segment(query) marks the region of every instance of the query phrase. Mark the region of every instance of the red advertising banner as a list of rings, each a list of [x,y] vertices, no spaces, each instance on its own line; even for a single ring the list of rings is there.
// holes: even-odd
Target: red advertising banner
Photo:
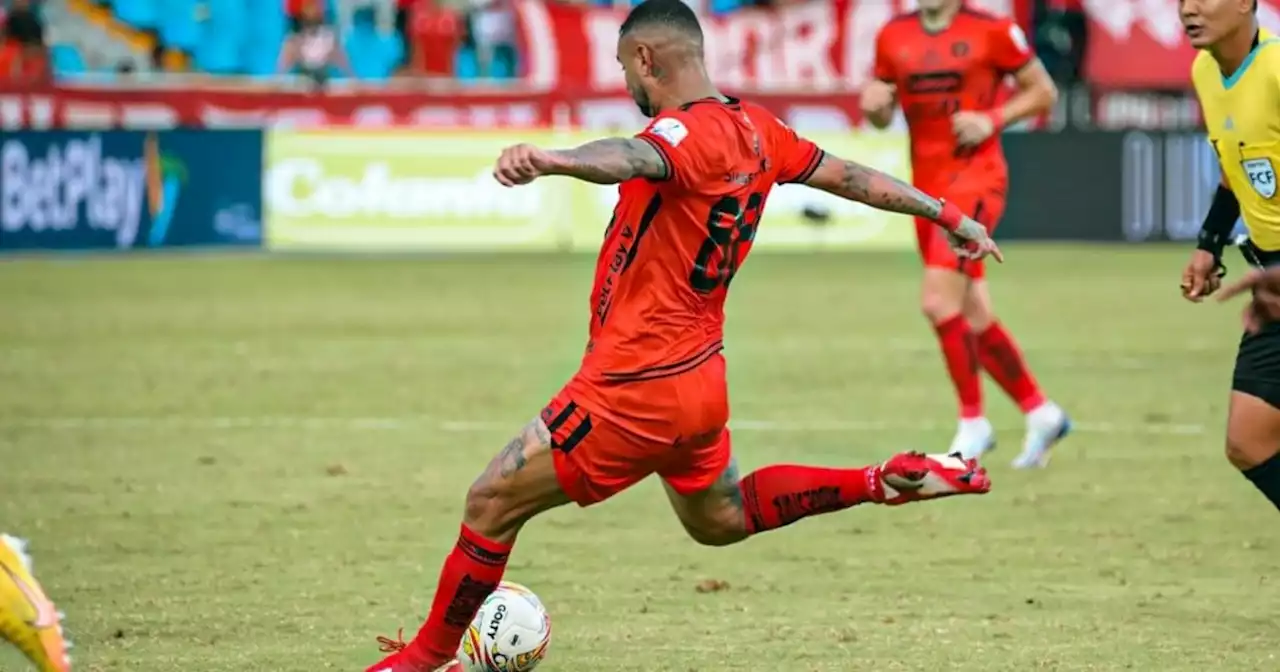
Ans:
[[[1141,89],[1190,90],[1189,71],[1195,52],[1187,40],[1181,24],[1177,0],[1084,0],[1083,4],[1088,18],[1088,44],[1085,59],[1085,77],[1091,86],[1107,89]],[[1272,30],[1280,29],[1280,0],[1260,0],[1258,11],[1260,24]]]
[[[812,92],[857,91],[872,77],[875,35],[895,14],[915,8],[915,0],[828,0],[793,4],[775,9],[747,9],[724,16],[704,17],[703,24],[708,70],[714,82],[728,89],[755,92]],[[623,92],[623,77],[616,60],[617,35],[626,11],[539,0],[516,0],[528,79],[534,86],[562,87],[599,92]],[[1031,0],[971,0],[972,6],[1000,15],[1029,20]]]
[[[321,95],[260,90],[208,89],[107,89],[82,87],[8,88],[0,82],[0,130],[63,128],[139,128],[162,129],[180,126],[222,128],[263,127],[312,127],[330,125],[489,128],[551,127],[634,132],[646,123],[637,106],[628,96],[566,93],[502,92],[429,93],[382,90]],[[750,96],[783,118],[806,130],[844,130],[860,125],[856,94],[781,95],[775,93]]]
[[[28,129],[165,129],[179,126],[205,128],[356,126],[369,127],[552,128],[580,128],[594,131],[632,133],[646,122],[632,100],[625,95],[518,92],[423,93],[382,90],[324,95],[258,90],[175,89],[21,88],[0,83],[0,131]],[[1095,128],[1196,128],[1200,122],[1199,107],[1190,95],[1114,92],[1092,97],[1064,95],[1047,127],[1059,129],[1069,107],[1076,126]],[[841,93],[809,94],[745,93],[803,132],[838,131],[858,128],[862,121],[856,95]]]

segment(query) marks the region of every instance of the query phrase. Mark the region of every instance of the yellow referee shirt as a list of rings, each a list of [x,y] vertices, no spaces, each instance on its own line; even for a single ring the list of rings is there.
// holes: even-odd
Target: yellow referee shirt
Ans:
[[[1198,54],[1192,66],[1192,80],[1201,105],[1209,139],[1221,163],[1227,182],[1240,204],[1243,218],[1253,244],[1264,251],[1280,251],[1280,200],[1277,196],[1277,168],[1280,164],[1280,39],[1263,29],[1258,42],[1234,74],[1225,78],[1213,57],[1205,50]]]

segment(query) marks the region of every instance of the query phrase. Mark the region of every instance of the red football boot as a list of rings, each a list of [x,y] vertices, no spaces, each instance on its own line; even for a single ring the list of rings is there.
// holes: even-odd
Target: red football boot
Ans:
[[[957,495],[984,494],[990,490],[991,483],[985,469],[979,466],[975,459],[964,460],[957,455],[926,455],[915,451],[896,455],[881,465],[873,481],[876,486],[875,500],[885,505],[896,505]]]
[[[403,631],[401,631],[396,639],[381,636],[377,638],[381,652],[390,654],[380,662],[368,668],[365,672],[463,672],[464,669],[461,662],[455,659],[448,661],[437,667],[425,669],[410,664],[403,659],[403,651],[406,645],[403,639]]]

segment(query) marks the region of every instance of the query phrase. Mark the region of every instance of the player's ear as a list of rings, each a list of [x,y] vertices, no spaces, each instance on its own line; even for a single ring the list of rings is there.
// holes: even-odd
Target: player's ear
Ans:
[[[655,53],[653,49],[649,44],[640,43],[636,45],[637,53],[637,59],[640,66],[639,70],[639,74],[646,77],[655,78],[659,76],[657,72],[658,68],[655,62]]]

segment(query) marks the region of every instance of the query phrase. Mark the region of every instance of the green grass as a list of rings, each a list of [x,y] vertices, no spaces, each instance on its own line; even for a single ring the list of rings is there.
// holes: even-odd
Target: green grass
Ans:
[[[377,658],[373,636],[416,627],[430,598],[439,563],[456,535],[463,493],[475,474],[572,372],[584,341],[591,260],[586,257],[495,256],[451,259],[202,258],[26,259],[0,264],[0,528],[30,537],[45,587],[67,612],[81,670],[107,672],[360,670]],[[1237,324],[1235,308],[1185,305],[1177,295],[1184,248],[1010,247],[1007,265],[993,272],[997,302],[1046,387],[1082,424],[1047,472],[1017,473],[1006,467],[1020,439],[1020,418],[992,385],[987,392],[1005,446],[993,457],[991,495],[890,509],[867,506],[815,520],[726,549],[702,549],[684,538],[656,482],[647,482],[593,510],[558,509],[526,528],[507,575],[537,590],[552,611],[556,632],[547,672],[763,670],[1025,672],[1034,670],[1239,671],[1280,669],[1276,653],[1276,512],[1221,458],[1221,433]],[[955,409],[930,332],[916,310],[918,264],[906,254],[755,256],[735,282],[727,340],[735,418],[760,423],[734,433],[743,469],[781,461],[863,465],[907,448],[941,449],[949,439]],[[694,589],[707,578],[728,582],[728,590],[703,594]],[[24,669],[8,651],[0,651],[0,670]]]

